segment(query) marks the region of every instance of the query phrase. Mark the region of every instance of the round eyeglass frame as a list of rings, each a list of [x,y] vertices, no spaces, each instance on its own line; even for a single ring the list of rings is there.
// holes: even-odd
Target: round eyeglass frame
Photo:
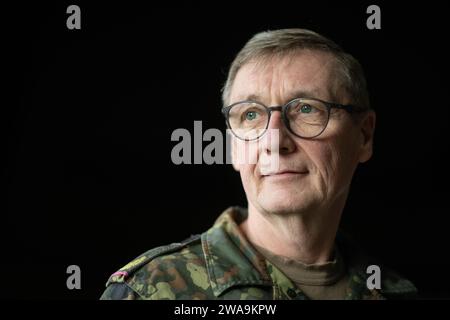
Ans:
[[[315,98],[303,97],[300,98],[296,98],[289,101],[286,104],[277,106],[267,106],[259,101],[251,100],[245,100],[236,102],[228,106],[226,106],[221,109],[222,113],[225,117],[227,127],[229,128],[235,137],[241,140],[246,141],[253,141],[258,139],[262,137],[266,132],[268,128],[270,121],[271,116],[273,111],[280,111],[282,115],[282,120],[289,132],[298,137],[304,139],[312,139],[317,137],[323,133],[328,125],[329,120],[331,111],[332,108],[341,109],[346,111],[351,114],[356,113],[360,113],[368,110],[351,104],[346,105],[324,101],[320,99]],[[326,122],[323,127],[321,131],[317,134],[313,136],[309,137],[305,137],[298,134],[293,131],[291,127],[288,119],[286,113],[289,106],[295,102],[302,100],[310,100],[317,101],[325,105],[327,109],[327,117]],[[242,104],[243,103],[252,103],[264,107],[268,115],[266,126],[263,130],[263,133],[256,137],[257,138],[247,139],[240,137],[235,133],[230,124],[229,119],[229,114],[231,109],[236,105]]]

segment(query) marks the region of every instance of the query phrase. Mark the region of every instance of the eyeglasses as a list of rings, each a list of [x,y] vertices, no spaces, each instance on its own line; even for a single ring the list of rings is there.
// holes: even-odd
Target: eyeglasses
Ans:
[[[237,138],[247,141],[255,140],[261,137],[267,130],[272,112],[277,111],[281,112],[283,121],[288,130],[297,137],[308,139],[314,138],[320,135],[326,129],[330,116],[330,112],[332,108],[342,109],[350,113],[364,112],[366,109],[352,105],[345,105],[327,102],[313,98],[296,98],[281,106],[276,106],[268,107],[259,102],[250,100],[241,101],[222,108],[222,112],[226,119],[227,126]]]

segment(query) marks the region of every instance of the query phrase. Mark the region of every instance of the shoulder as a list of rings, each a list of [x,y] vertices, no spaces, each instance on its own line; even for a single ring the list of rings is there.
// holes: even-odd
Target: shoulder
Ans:
[[[150,250],[139,256],[123,267],[111,275],[107,283],[107,288],[100,299],[178,299],[183,297],[185,294],[188,299],[199,298],[206,298],[205,293],[209,286],[207,271],[202,248],[200,235],[195,235],[181,242],[158,247]]]

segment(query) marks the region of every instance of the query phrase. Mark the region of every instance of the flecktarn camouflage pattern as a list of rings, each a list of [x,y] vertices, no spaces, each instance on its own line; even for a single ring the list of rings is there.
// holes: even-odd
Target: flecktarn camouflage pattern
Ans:
[[[101,298],[118,300],[143,299],[153,300],[164,299],[234,299],[238,300],[257,299],[272,300],[287,299],[304,300],[308,298],[297,286],[278,269],[257,252],[240,231],[238,224],[246,218],[247,211],[238,207],[230,207],[217,219],[213,227],[201,235],[194,236],[180,243],[175,243],[150,250],[137,258],[116,272],[109,278],[106,289]],[[417,290],[413,284],[380,264],[382,273],[380,290],[376,289],[369,290],[366,285],[367,275],[366,270],[367,266],[376,263],[361,255],[348,243],[338,237],[337,244],[347,266],[349,277],[346,299],[371,299],[410,298],[415,297]]]

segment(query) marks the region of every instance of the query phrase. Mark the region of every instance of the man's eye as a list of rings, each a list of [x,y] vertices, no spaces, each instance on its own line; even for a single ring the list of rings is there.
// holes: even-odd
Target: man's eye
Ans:
[[[306,104],[305,104],[301,106],[300,111],[302,113],[313,113],[315,110],[316,112],[315,108],[310,105]]]
[[[245,113],[245,120],[254,120],[257,116],[257,112],[253,111],[249,111]]]

